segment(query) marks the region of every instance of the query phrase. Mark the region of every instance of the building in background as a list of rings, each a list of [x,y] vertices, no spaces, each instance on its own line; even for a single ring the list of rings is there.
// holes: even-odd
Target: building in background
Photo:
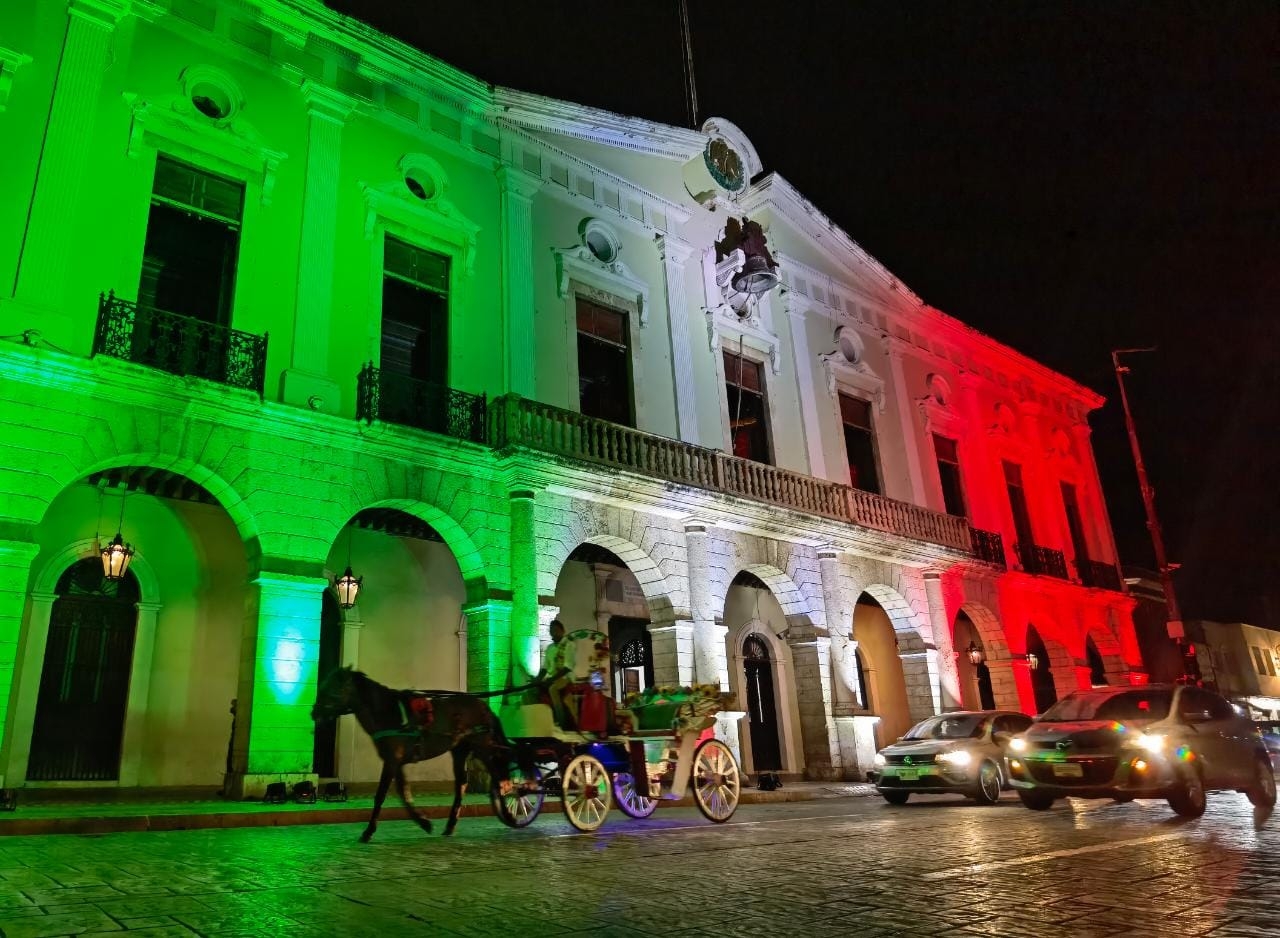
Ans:
[[[1155,571],[1125,565],[1123,572],[1129,594],[1135,603],[1132,614],[1136,637],[1150,681],[1154,683],[1173,683],[1184,678],[1188,663],[1179,644],[1168,636],[1168,611],[1163,585]]]
[[[963,706],[1041,710],[1073,688],[1146,679],[1088,434],[1100,396],[927,305],[776,172],[766,172],[746,133],[725,119],[685,130],[489,85],[309,0],[73,0],[8,6],[0,14],[0,284],[0,693],[3,785],[218,786],[225,770],[227,701],[238,699],[228,790],[249,798],[276,780],[377,778],[376,756],[348,722],[316,732],[308,716],[319,672],[346,662],[393,686],[492,689],[534,672],[550,618],[610,633],[619,687],[711,681],[735,691],[742,709],[718,724],[749,770],[859,778],[874,750],[926,715]],[[101,552],[118,532],[135,553],[123,578],[104,581]],[[364,588],[346,609],[333,585],[349,569]],[[444,778],[449,766],[426,764],[417,777]]]
[[[1261,720],[1280,720],[1280,632],[1244,623],[1224,623],[1199,620],[1189,624],[1189,633],[1196,635],[1197,645],[1196,654],[1203,677],[1225,696],[1248,707],[1252,717]]]

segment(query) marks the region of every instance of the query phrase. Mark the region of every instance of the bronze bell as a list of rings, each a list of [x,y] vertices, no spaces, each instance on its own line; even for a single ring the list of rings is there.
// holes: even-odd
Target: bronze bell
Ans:
[[[779,278],[765,257],[760,255],[747,256],[742,270],[733,277],[732,286],[739,292],[754,295],[763,294],[774,288],[779,283]]]

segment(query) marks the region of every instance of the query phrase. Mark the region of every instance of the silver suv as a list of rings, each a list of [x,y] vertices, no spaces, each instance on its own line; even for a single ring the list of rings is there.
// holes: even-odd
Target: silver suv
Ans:
[[[1196,818],[1205,812],[1207,790],[1244,791],[1254,805],[1269,807],[1276,802],[1276,782],[1261,735],[1244,713],[1220,696],[1197,687],[1174,685],[1096,689],[1071,693],[1048,709],[1026,732],[1010,741],[1009,753],[1011,783],[1028,809],[1047,810],[1060,797],[1112,798],[1123,803],[1139,798],[1166,799],[1176,814]]]

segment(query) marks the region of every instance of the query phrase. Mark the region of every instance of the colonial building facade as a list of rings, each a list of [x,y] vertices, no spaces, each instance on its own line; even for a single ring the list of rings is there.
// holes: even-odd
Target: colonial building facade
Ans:
[[[741,707],[718,724],[749,770],[860,778],[876,748],[928,714],[964,706],[1039,710],[1073,688],[1145,679],[1088,434],[1098,395],[927,305],[774,171],[766,173],[746,133],[724,119],[682,129],[487,85],[311,0],[76,0],[8,6],[0,15],[0,403],[0,770],[4,785],[200,786],[222,784],[248,798],[275,780],[377,778],[373,749],[348,725],[317,732],[308,717],[319,673],[346,662],[393,686],[492,689],[534,673],[551,617],[611,634],[617,688],[710,681],[734,691]],[[100,553],[118,532],[135,553],[123,579],[104,580]],[[355,606],[341,608],[333,581],[349,569],[363,581]],[[449,767],[426,764],[418,777],[443,778]]]

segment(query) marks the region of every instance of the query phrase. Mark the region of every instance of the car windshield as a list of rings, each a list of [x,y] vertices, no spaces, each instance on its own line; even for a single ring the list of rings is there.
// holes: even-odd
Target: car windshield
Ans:
[[[1095,693],[1073,694],[1059,701],[1043,714],[1040,719],[1045,722],[1064,722],[1098,720],[1134,721],[1139,720],[1158,720],[1166,718],[1171,706],[1172,692],[1167,690],[1143,691],[1136,690],[1117,693],[1101,694]]]
[[[911,728],[903,738],[910,740],[943,739],[958,739],[975,738],[981,736],[985,725],[985,719],[982,715],[970,714],[968,715],[948,715],[930,718]]]

